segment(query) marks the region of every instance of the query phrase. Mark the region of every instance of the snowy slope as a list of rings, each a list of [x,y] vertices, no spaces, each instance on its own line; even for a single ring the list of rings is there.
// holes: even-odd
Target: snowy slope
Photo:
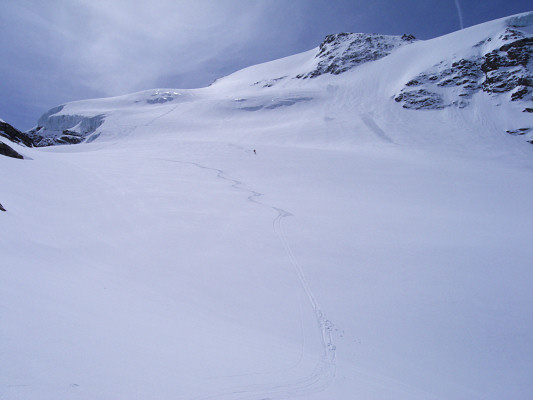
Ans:
[[[531,127],[531,96],[512,101],[513,89],[502,92],[472,91],[464,108],[447,101],[464,89],[437,85],[446,107],[413,109],[396,100],[408,83],[447,60],[475,60],[506,45],[494,42],[510,27],[528,34],[530,16],[524,15],[477,26],[429,41],[345,34],[328,40],[344,61],[341,73],[329,73],[319,49],[238,71],[206,88],[191,90],[157,89],[119,97],[67,103],[45,114],[32,134],[47,144],[84,142],[76,145],[29,148],[10,143],[26,160],[0,157],[0,201],[7,211],[0,214],[0,352],[0,398],[41,399],[73,398],[88,399],[473,399],[530,398],[533,391],[532,305],[533,251],[529,243],[533,233],[533,146],[505,131]],[[363,61],[345,57],[345,50],[367,39],[388,54]],[[474,45],[491,37],[485,49]]]

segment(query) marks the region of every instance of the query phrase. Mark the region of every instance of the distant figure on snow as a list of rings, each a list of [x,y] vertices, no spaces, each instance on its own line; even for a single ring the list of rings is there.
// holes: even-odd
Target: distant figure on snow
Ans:
[[[256,150],[255,149],[253,150],[254,154],[256,154]]]

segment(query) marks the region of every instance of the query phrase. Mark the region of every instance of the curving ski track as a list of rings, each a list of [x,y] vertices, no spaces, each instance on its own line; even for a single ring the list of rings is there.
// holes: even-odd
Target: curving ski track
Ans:
[[[283,219],[294,215],[285,210],[257,200],[263,194],[250,189],[242,182],[227,176],[223,170],[205,166],[195,162],[183,161],[168,159],[157,159],[161,161],[192,165],[198,168],[215,172],[217,178],[230,182],[233,188],[250,193],[246,200],[271,209],[277,214],[272,223],[274,232],[281,242],[310,305],[314,312],[320,334],[323,351],[319,361],[310,375],[296,380],[267,383],[262,383],[246,385],[224,393],[195,398],[195,400],[207,400],[228,398],[242,400],[270,400],[295,397],[318,392],[325,390],[335,377],[336,369],[336,348],[333,338],[333,324],[327,319],[325,314],[320,307],[307,281],[302,268],[297,261],[285,236],[282,223]],[[294,368],[302,361],[300,360],[291,368]]]

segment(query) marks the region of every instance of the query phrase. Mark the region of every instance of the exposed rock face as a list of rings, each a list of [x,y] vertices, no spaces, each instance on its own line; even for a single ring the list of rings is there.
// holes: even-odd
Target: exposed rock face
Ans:
[[[30,147],[33,145],[31,138],[27,134],[20,131],[9,124],[5,122],[0,120],[0,136],[6,137],[11,141],[15,143]]]
[[[531,99],[531,95],[533,84],[533,77],[531,71],[528,67],[533,53],[533,37],[526,37],[514,41],[490,52],[484,55],[484,61],[481,68],[485,75],[485,79],[482,85],[485,92],[490,93],[496,93],[511,92],[511,99],[516,100],[528,98]]]
[[[0,203],[0,211],[4,211],[5,213],[6,210]]]
[[[461,108],[467,106],[471,97],[476,93],[482,91],[490,95],[510,94],[510,101],[531,101],[533,89],[533,74],[532,70],[533,38],[514,28],[508,27],[504,33],[495,38],[488,38],[477,45],[478,49],[490,47],[491,42],[506,43],[493,49],[484,52],[480,50],[477,55],[469,59],[462,59],[454,61],[444,60],[429,70],[421,73],[406,83],[400,93],[394,97],[395,101],[401,103],[404,108],[421,110],[438,109],[453,106]],[[525,107],[524,111],[528,112],[529,108]]]
[[[395,101],[401,102],[404,108],[413,109],[440,109],[451,106],[456,106],[460,108],[465,107],[472,95],[482,88],[480,80],[483,76],[481,68],[481,61],[476,59],[472,60],[461,59],[453,62],[443,61],[435,66],[433,70],[422,73],[406,83],[400,94],[395,97]],[[448,93],[447,88],[455,88]]]
[[[5,156],[19,159],[23,159],[24,157],[18,153],[9,146],[6,144],[0,141],[0,155],[4,155]]]
[[[297,75],[297,78],[313,78],[325,74],[339,74],[351,69],[359,65],[371,61],[375,61],[388,55],[395,49],[412,42],[416,39],[412,35],[392,36],[372,34],[350,33],[339,33],[341,34],[328,35],[319,47],[319,51],[315,58],[320,60],[317,66],[313,71],[303,74]]]
[[[104,115],[98,115],[89,117],[78,115],[66,115],[60,113],[65,106],[59,106],[50,110],[39,119],[37,127],[29,131],[28,134],[35,146],[40,147],[61,144],[76,144],[85,141],[104,121]]]
[[[442,109],[448,106],[446,105],[442,96],[429,90],[424,88],[422,88],[413,90],[403,91],[399,95],[395,97],[395,101],[404,103],[403,108],[424,109]],[[418,86],[421,78],[421,76],[409,86]]]

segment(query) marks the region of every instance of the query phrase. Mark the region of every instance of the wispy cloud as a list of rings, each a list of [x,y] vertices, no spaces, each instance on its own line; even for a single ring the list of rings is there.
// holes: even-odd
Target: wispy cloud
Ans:
[[[460,5],[459,0],[455,0],[455,3],[459,19],[460,27],[462,29],[464,29],[463,17],[462,10]]]
[[[46,2],[46,7],[36,2],[31,9],[20,7],[14,10],[18,15],[33,31],[38,32],[40,47],[35,49],[42,59],[59,64],[64,74],[97,91],[110,95],[153,86],[161,75],[182,74],[218,57],[220,53],[239,46],[252,31],[255,20],[260,18],[262,8],[246,6],[246,2],[228,1],[215,2],[209,1],[183,2],[171,0],[154,0],[150,2],[130,0],[124,1],[80,0],[66,2],[53,0]],[[233,22],[228,30],[228,19]]]

